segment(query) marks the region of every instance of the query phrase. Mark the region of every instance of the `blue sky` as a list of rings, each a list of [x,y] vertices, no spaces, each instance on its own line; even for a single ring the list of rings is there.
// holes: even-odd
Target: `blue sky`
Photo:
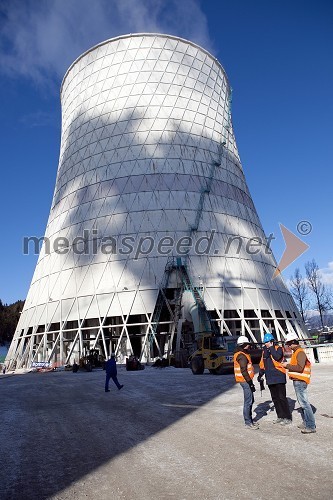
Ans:
[[[145,31],[170,33],[195,41],[212,52],[224,66],[233,89],[233,123],[243,166],[249,187],[266,234],[275,233],[276,239],[272,246],[278,261],[284,248],[279,222],[297,234],[296,227],[300,220],[310,220],[313,230],[304,240],[311,248],[283,273],[287,279],[297,266],[302,269],[305,261],[315,258],[327,283],[333,283],[332,199],[333,121],[333,3],[328,0],[257,1],[135,0],[45,0],[41,2],[26,0],[2,0],[0,8],[1,174],[1,188],[0,205],[3,229],[0,250],[0,298],[6,303],[25,298],[38,257],[22,255],[22,238],[31,235],[43,236],[51,203],[57,170],[61,129],[61,115],[59,93],[62,77],[73,60],[92,45],[117,35]]]

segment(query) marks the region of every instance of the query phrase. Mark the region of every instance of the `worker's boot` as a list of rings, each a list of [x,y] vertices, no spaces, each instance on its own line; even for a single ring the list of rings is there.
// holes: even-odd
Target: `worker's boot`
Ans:
[[[245,426],[247,429],[254,430],[259,430],[259,426],[258,425],[250,424],[245,424]]]
[[[316,429],[306,428],[305,428],[301,430],[301,433],[306,434],[312,433],[316,433]]]
[[[290,419],[282,419],[282,422],[281,420],[280,425],[288,425],[292,423],[292,420]]]

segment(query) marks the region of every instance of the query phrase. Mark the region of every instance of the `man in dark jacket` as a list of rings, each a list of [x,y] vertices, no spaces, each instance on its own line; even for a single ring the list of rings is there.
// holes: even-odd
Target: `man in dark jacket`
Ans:
[[[105,388],[105,392],[110,392],[109,388],[109,384],[110,378],[111,378],[119,390],[123,388],[123,385],[119,384],[119,382],[117,378],[117,370],[115,356],[116,355],[112,354],[110,359],[106,362],[105,367],[106,373]]]
[[[282,347],[274,345],[274,338],[272,334],[266,333],[263,340],[265,344],[263,348],[262,357],[259,366],[260,369],[258,379],[259,383],[262,378],[265,375],[267,385],[268,385],[277,415],[277,419],[272,422],[275,424],[287,425],[292,423],[292,418],[286,394],[286,370],[283,366],[284,354]]]

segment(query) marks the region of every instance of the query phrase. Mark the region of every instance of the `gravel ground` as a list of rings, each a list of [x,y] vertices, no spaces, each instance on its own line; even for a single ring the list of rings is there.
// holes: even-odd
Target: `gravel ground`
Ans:
[[[120,366],[117,377],[125,387],[119,392],[111,381],[109,394],[104,392],[104,372],[99,370],[89,373],[56,372],[0,375],[1,449],[0,496],[2,500],[58,499],[67,500],[91,498],[104,500],[117,499],[192,499],[257,499],[301,499],[305,497],[325,500],[333,498],[333,365],[315,365],[309,392],[310,403],[316,408],[317,434],[302,435],[297,427],[301,420],[292,385],[288,382],[287,391],[293,414],[293,424],[285,427],[271,424],[275,416],[267,388],[261,396],[257,386],[254,411],[261,428],[255,432],[244,428],[242,418],[242,390],[234,381],[233,375],[215,376],[208,374],[193,376],[190,370],[173,368],[157,369],[149,367],[139,372],[127,372]]]

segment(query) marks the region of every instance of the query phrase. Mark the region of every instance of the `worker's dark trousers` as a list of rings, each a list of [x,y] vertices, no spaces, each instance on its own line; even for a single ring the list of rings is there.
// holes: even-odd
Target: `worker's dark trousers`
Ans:
[[[292,418],[288,402],[286,395],[286,384],[282,383],[272,384],[268,385],[275,408],[276,412],[278,418],[291,420]]]
[[[117,378],[117,375],[114,375],[106,373],[105,387],[105,391],[109,390],[109,384],[110,378],[111,378],[117,387],[119,390],[121,386],[119,383],[119,382]]]

